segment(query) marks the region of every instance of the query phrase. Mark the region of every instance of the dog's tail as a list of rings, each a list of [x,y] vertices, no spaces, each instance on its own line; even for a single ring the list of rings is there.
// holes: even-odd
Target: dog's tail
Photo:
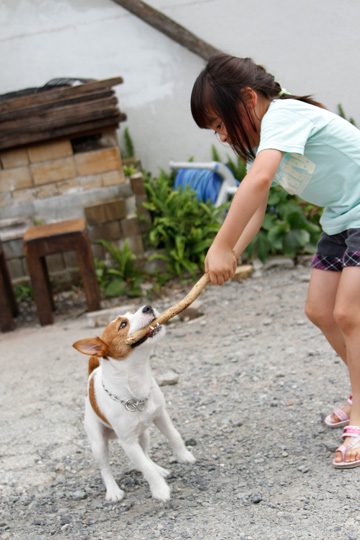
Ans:
[[[100,363],[99,359],[95,356],[91,356],[89,359],[88,368],[88,376],[90,376],[93,371],[98,367],[99,367]]]

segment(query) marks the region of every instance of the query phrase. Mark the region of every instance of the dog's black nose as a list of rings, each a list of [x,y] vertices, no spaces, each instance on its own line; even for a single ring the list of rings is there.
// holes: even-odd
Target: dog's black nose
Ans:
[[[142,311],[146,314],[149,314],[155,317],[155,314],[151,305],[147,305],[145,306],[144,307]]]

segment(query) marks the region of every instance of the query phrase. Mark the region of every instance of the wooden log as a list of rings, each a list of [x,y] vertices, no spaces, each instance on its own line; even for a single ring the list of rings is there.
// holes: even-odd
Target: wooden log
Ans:
[[[47,103],[43,103],[32,105],[32,104],[13,110],[1,113],[1,117],[2,121],[16,120],[25,116],[37,115],[37,114],[46,112],[51,109],[63,107],[71,105],[76,106],[86,101],[88,103],[113,97],[115,94],[114,90],[110,89],[105,89],[105,90],[86,93],[86,94],[73,97],[65,97],[56,101],[51,101]],[[0,122],[0,130],[2,124]]]
[[[98,119],[116,117],[120,111],[115,107],[114,108],[100,111],[95,110],[90,113],[82,115],[73,114],[72,118],[56,118],[41,122],[38,123],[34,122],[24,126],[14,129],[0,132],[0,141],[2,141],[9,137],[15,137],[19,135],[28,133],[29,134],[41,132],[51,129],[55,130],[59,128],[65,128],[91,121],[94,122]]]
[[[36,130],[42,126],[52,125],[53,127],[77,123],[78,119],[90,117],[90,119],[99,115],[111,116],[119,112],[117,105],[118,101],[116,96],[105,100],[96,100],[95,102],[83,103],[76,105],[69,105],[62,107],[55,107],[45,112],[35,115],[31,115],[13,120],[1,122],[0,127],[0,136],[13,132],[17,132],[24,128],[30,131]]]
[[[159,11],[153,8],[141,0],[112,0],[132,13],[170,38],[207,61],[210,56],[222,52],[206,42],[176,22]]]
[[[0,113],[16,110],[20,108],[37,104],[43,104],[56,101],[65,97],[85,96],[88,93],[112,87],[122,83],[124,79],[121,77],[115,77],[113,78],[86,83],[77,86],[63,87],[31,94],[25,96],[15,97],[9,99],[0,100]]]
[[[184,298],[161,314],[147,326],[129,335],[125,342],[127,345],[133,345],[137,342],[153,329],[155,326],[163,324],[178,314],[189,306],[200,294],[210,280],[208,274],[204,274],[191,290]]]
[[[7,138],[0,139],[0,150],[2,150],[25,145],[41,141],[65,137],[78,137],[98,133],[101,129],[108,128],[114,128],[118,127],[119,123],[127,119],[126,113],[120,113],[115,116],[91,121],[83,122],[76,125],[53,129],[52,128],[31,133],[25,133],[19,134],[11,139]]]

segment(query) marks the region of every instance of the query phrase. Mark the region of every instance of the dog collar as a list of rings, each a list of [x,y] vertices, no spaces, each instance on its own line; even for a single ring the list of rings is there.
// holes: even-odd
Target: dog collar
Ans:
[[[141,412],[144,410],[146,403],[149,399],[152,390],[151,388],[150,393],[147,398],[143,399],[130,398],[129,400],[123,400],[117,396],[111,393],[105,386],[103,380],[102,381],[102,385],[104,390],[110,398],[121,403],[125,408],[127,410],[130,412],[137,412],[135,411]]]

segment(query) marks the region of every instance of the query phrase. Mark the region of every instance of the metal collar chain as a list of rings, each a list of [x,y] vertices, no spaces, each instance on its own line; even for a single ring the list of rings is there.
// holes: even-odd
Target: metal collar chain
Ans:
[[[105,386],[103,381],[102,380],[102,385],[105,391],[109,396],[112,399],[121,403],[125,408],[127,410],[130,412],[137,412],[135,411],[141,412],[144,410],[146,403],[149,399],[151,392],[147,398],[143,399],[130,398],[129,400],[123,400],[117,396],[111,393]]]

